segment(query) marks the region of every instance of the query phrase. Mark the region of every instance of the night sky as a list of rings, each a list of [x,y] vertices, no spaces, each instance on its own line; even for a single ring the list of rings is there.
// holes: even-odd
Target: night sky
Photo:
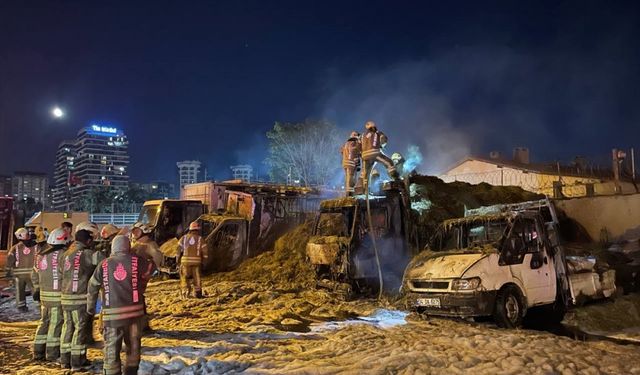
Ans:
[[[414,2],[332,1],[147,1],[48,1],[0,1],[0,173],[9,174],[16,170],[52,172],[56,147],[61,140],[74,137],[79,128],[95,121],[122,128],[130,139],[131,181],[175,180],[177,160],[198,159],[206,163],[212,178],[229,178],[231,164],[248,163],[262,170],[266,149],[265,132],[277,121],[301,121],[307,118],[326,118],[344,129],[345,136],[371,118],[390,137],[389,152],[406,150],[411,143],[419,146],[425,159],[419,169],[434,174],[469,153],[485,154],[494,149],[509,155],[513,146],[529,146],[534,161],[570,160],[578,154],[603,160],[613,147],[640,147],[640,6],[638,2],[571,1],[418,1]],[[55,104],[67,111],[66,119],[54,121],[48,113]]]

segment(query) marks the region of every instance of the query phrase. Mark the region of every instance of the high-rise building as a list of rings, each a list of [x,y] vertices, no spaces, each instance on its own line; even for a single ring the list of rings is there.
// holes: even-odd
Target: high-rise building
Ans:
[[[12,177],[10,176],[4,175],[0,175],[0,197],[11,197],[12,195]]]
[[[126,135],[120,130],[114,127],[95,124],[80,129],[75,140],[63,141],[58,148],[54,175],[55,183],[55,190],[53,194],[54,208],[59,209],[73,209],[76,203],[91,190],[97,187],[106,187],[110,189],[127,190],[129,180],[128,171],[129,158],[127,150],[128,142]]]
[[[15,200],[21,200],[29,198],[33,198],[36,203],[40,204],[43,209],[48,208],[49,204],[47,197],[48,195],[49,184],[47,175],[44,173],[19,171],[21,172],[15,172],[12,181],[12,194]]]
[[[241,180],[245,182],[251,182],[251,181],[253,177],[253,170],[252,166],[248,165],[236,165],[231,167],[233,179],[236,179]]]
[[[201,161],[190,160],[186,161],[177,162],[179,180],[179,184],[181,188],[185,185],[200,182],[207,178],[201,178],[201,172],[200,172],[202,165]]]

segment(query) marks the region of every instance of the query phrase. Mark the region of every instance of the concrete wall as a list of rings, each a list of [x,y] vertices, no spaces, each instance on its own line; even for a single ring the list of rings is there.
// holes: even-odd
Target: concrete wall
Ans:
[[[577,198],[562,200],[555,200],[556,207],[562,210],[571,218],[575,220],[585,228],[594,241],[599,241],[605,234],[609,240],[624,240],[640,238],[640,194],[630,194],[628,195],[615,195]]]

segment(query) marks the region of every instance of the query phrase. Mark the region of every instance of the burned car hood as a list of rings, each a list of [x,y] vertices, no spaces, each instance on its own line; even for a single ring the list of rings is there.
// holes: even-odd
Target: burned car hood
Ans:
[[[491,252],[487,251],[477,252],[433,252],[427,251],[420,254],[413,259],[407,267],[404,279],[435,279],[458,278],[462,276],[464,272],[480,260],[489,256]]]

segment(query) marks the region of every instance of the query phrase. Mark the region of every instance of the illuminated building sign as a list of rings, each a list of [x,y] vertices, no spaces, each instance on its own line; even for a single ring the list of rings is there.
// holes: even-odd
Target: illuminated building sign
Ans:
[[[112,134],[117,134],[118,130],[116,128],[112,127],[96,125],[97,124],[93,124],[89,127],[95,132],[107,133]]]

